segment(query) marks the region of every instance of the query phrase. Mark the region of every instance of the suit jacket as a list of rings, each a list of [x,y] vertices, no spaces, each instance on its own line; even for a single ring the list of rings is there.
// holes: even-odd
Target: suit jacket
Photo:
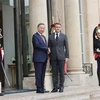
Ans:
[[[51,51],[50,56],[51,60],[57,60],[55,59],[61,60],[65,60],[65,58],[69,58],[69,54],[68,43],[67,36],[65,34],[61,33],[59,34],[58,41],[56,41],[55,37],[55,33],[54,33],[49,36],[48,45]]]
[[[32,39],[33,49],[33,60],[31,61],[36,62],[45,62],[47,59],[47,53],[48,49],[46,39],[44,36],[45,42],[45,44],[42,38],[38,32],[37,32],[33,35]]]

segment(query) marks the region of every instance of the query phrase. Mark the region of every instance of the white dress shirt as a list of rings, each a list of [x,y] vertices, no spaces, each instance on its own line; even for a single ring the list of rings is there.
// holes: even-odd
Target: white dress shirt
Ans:
[[[55,40],[57,35],[56,34],[58,34],[58,38],[60,34],[61,33],[55,33],[55,38]]]

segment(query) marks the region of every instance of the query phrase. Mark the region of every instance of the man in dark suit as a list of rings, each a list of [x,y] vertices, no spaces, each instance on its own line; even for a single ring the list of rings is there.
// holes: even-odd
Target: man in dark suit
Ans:
[[[48,55],[49,52],[50,54],[50,49],[48,48],[45,36],[43,34],[45,30],[45,26],[44,23],[39,23],[41,24],[38,24],[37,28],[38,32],[35,33],[32,38],[33,48],[33,60],[35,69],[35,73],[36,83],[37,91],[35,92],[40,93],[44,93],[45,92],[44,89],[44,82],[46,67]]]
[[[64,65],[65,61],[66,63],[68,62],[69,54],[68,43],[67,36],[61,32],[61,24],[59,23],[55,23],[55,33],[51,34],[49,37],[48,45],[51,51],[50,55],[51,61],[52,71],[53,85],[53,90],[50,92],[57,92],[58,90],[59,89],[59,92],[63,92],[64,86]],[[58,72],[60,75],[60,80],[58,83]],[[59,88],[58,87],[59,85]]]

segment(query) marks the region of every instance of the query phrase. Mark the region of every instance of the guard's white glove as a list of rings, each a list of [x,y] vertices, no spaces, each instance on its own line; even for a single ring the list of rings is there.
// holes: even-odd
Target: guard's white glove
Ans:
[[[96,51],[99,52],[100,52],[100,49],[98,47]]]

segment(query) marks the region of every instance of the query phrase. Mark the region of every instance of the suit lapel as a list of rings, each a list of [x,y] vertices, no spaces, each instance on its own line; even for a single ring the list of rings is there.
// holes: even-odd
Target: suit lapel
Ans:
[[[56,45],[55,33],[53,33],[53,40]]]
[[[41,43],[43,43],[46,47],[46,42],[45,44],[42,38],[39,34],[37,31],[37,33],[38,37]],[[46,40],[44,36],[45,42]]]
[[[47,43],[46,38],[44,35],[45,43],[44,43],[47,47]],[[43,42],[44,42],[44,41],[43,40]]]
[[[58,38],[58,42],[61,40],[62,36],[62,34],[60,33]]]

